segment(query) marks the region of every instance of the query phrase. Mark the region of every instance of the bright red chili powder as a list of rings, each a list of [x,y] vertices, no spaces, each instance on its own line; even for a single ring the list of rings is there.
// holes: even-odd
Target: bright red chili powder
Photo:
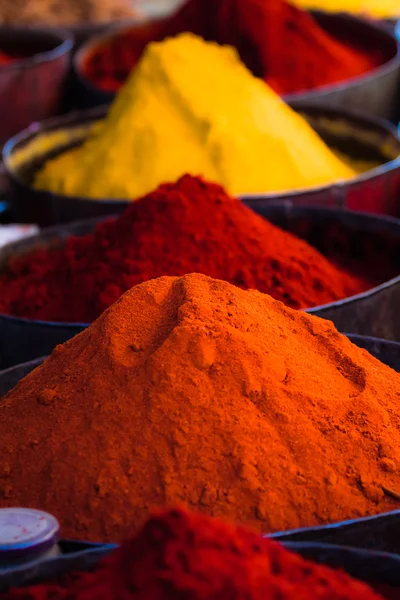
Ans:
[[[102,561],[94,572],[82,574],[76,578],[66,579],[63,585],[45,584],[20,590],[15,590],[0,596],[1,600],[186,600],[383,600],[381,596],[363,583],[352,578],[344,572],[313,563],[287,550],[279,544],[240,527],[235,527],[203,515],[192,514],[183,510],[171,510],[151,517],[136,537],[125,543],[108,558]]]
[[[116,92],[126,79],[131,69],[138,61],[147,43],[189,31],[211,41],[232,45],[237,48],[242,60],[255,75],[264,79],[278,94],[288,94],[342,81],[361,75],[375,68],[386,59],[378,53],[369,52],[356,46],[352,47],[337,40],[322,29],[310,14],[282,0],[189,0],[178,12],[168,19],[139,27],[124,32],[97,48],[87,57],[82,66],[83,75],[97,87],[108,92]]]
[[[255,289],[268,294],[294,308],[304,308],[331,302],[373,287],[369,282],[347,273],[333,264],[307,243],[273,225],[227,194],[221,186],[186,174],[177,183],[161,185],[156,191],[131,204],[117,220],[109,220],[98,225],[94,233],[81,237],[69,237],[64,249],[50,250],[39,249],[26,256],[10,260],[7,274],[0,278],[0,311],[7,314],[49,321],[80,322],[92,322],[127,290],[144,281],[166,275],[178,276],[193,272],[199,272],[214,278],[225,280],[244,289]]]

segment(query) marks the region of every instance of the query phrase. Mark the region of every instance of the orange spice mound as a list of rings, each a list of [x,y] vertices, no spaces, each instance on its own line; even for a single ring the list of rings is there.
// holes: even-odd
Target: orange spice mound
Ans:
[[[140,527],[153,507],[184,503],[203,512],[253,526],[262,533],[337,521],[390,510],[394,502],[384,497],[382,486],[400,491],[399,459],[400,455],[400,376],[338,333],[332,323],[292,309],[257,291],[243,291],[229,284],[195,273],[178,278],[164,277],[140,285],[129,291],[88,329],[55,350],[50,358],[0,401],[0,482],[1,506],[30,506],[47,510],[60,519],[64,537],[116,542],[132,528]]]

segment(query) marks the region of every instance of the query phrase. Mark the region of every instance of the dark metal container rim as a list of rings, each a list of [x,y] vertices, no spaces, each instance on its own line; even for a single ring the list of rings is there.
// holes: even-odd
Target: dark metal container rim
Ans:
[[[325,525],[302,528],[298,528],[290,530],[279,531],[268,535],[273,538],[275,537],[283,540],[287,537],[308,532],[319,531],[322,529],[328,531],[342,528],[344,526],[353,525],[372,522],[378,519],[394,516],[400,516],[400,509],[397,510],[389,511],[355,519],[347,519],[343,521],[336,522]],[[377,340],[389,345],[392,344],[400,346],[400,342],[396,342],[389,340],[384,340],[377,338],[372,338],[368,336],[359,336],[351,334],[343,334],[351,340],[357,337],[374,341]],[[31,362],[36,362],[36,360],[21,364],[21,366],[27,365]],[[4,370],[1,374],[6,372]],[[43,360],[43,358],[37,360]]]
[[[8,177],[24,189],[32,191],[31,187],[24,182],[13,169],[9,168],[9,160],[16,146],[38,135],[71,127],[79,121],[83,123],[106,117],[109,105],[101,105],[90,109],[74,111],[66,115],[54,117],[32,124],[7,140],[2,150],[2,159]],[[349,186],[367,182],[379,176],[392,171],[400,167],[400,151],[397,157],[346,181],[284,192],[276,193],[243,193],[237,196],[244,201],[261,200],[278,201],[287,200],[305,195],[322,193],[333,189],[340,190]],[[338,109],[323,105],[315,106],[303,100],[295,100],[292,107],[296,112],[319,111],[326,116],[334,116],[358,123],[364,127],[372,127],[380,128],[392,137],[400,147],[400,136],[395,126],[384,119],[365,112],[352,109]],[[94,202],[106,206],[121,203],[130,203],[129,199],[84,198],[77,196],[70,196],[59,194],[44,190],[33,190],[50,197],[58,197],[78,203]]]
[[[276,540],[276,543],[279,543],[285,546],[286,548],[295,550],[297,548],[307,550],[321,550],[321,549],[337,551],[346,554],[356,554],[363,557],[368,558],[378,557],[391,560],[400,566],[400,555],[395,554],[382,551],[362,549],[350,546],[317,542],[305,542],[301,541],[297,542],[286,542],[283,540]]]
[[[71,51],[74,45],[74,37],[65,30],[61,29],[57,31],[40,27],[42,28],[32,28],[19,26],[10,28],[10,31],[19,32],[27,32],[31,33],[51,35],[58,39],[59,43],[55,47],[50,50],[39,52],[31,56],[16,60],[0,67],[0,73],[7,71],[17,70],[23,68],[29,68],[33,66],[54,60],[66,54]]]
[[[384,343],[386,346],[394,348],[396,347],[400,347],[400,341],[391,340],[382,338],[378,338],[373,336],[351,333],[339,332],[343,335],[347,337],[354,343],[358,341],[365,340],[372,343]],[[384,516],[387,514],[391,514],[398,511],[389,511],[389,513],[382,513],[378,516]],[[373,515],[368,517],[364,517],[364,519],[373,519],[378,515]],[[343,525],[343,522],[338,523]],[[399,510],[399,516],[400,514],[400,508]]]
[[[303,90],[290,94],[283,95],[282,98],[289,103],[294,100],[305,100],[329,93],[341,91],[349,87],[360,83],[369,82],[377,76],[384,75],[392,71],[393,67],[400,66],[400,45],[396,36],[396,32],[391,31],[381,25],[377,22],[367,20],[359,16],[350,14],[342,11],[335,13],[331,13],[320,10],[311,10],[310,13],[317,17],[322,16],[346,19],[348,21],[370,28],[391,40],[397,47],[396,53],[388,60],[382,64],[367,72],[332,84],[327,84],[308,90]],[[120,24],[107,31],[94,36],[83,44],[73,59],[73,67],[76,75],[83,84],[93,93],[101,93],[104,98],[112,99],[116,94],[103,90],[95,86],[83,73],[81,65],[84,60],[93,49],[115,36],[129,30],[134,26],[144,22],[140,19],[136,23],[126,24]],[[152,21],[158,21],[163,19],[158,18]]]
[[[308,207],[294,206],[289,202],[282,203],[268,203],[268,207],[278,208],[286,212],[292,210],[299,212],[316,213],[322,213],[326,215],[340,216],[353,216],[373,226],[378,223],[393,228],[397,229],[400,239],[400,220],[393,217],[377,215],[365,212],[345,210],[339,208],[312,206]],[[346,305],[365,298],[369,298],[394,285],[400,283],[400,275],[361,293],[344,298],[331,303],[302,309],[309,314],[313,314],[316,310],[320,314],[324,310]],[[33,323],[36,325],[49,328],[86,328],[90,326],[90,323],[83,323],[61,322],[37,320],[0,313],[0,320],[11,322],[24,323],[28,324]],[[31,240],[39,239],[44,232],[50,238],[53,234],[55,238],[60,231],[72,226],[77,226],[85,224],[93,226],[108,219],[115,219],[119,215],[110,215],[103,217],[97,217],[62,225],[57,225],[43,229],[40,233],[27,237],[20,241],[25,243]],[[6,250],[19,242],[11,242],[2,247]]]

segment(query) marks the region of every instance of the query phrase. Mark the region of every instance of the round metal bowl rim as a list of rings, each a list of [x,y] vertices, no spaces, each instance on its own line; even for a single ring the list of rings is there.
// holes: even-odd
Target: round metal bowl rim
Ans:
[[[74,38],[66,32],[62,33],[61,30],[57,32],[40,28],[33,31],[37,32],[50,33],[56,37],[58,37],[60,43],[54,48],[50,50],[39,52],[30,56],[22,58],[1,66],[0,69],[0,77],[3,72],[10,70],[25,69],[42,63],[49,62],[66,54],[72,50],[74,43]],[[16,31],[23,31],[24,28],[16,28]],[[30,29],[26,28],[27,32]]]
[[[14,371],[19,368],[26,367],[29,365],[36,365],[35,368],[43,363],[50,355],[44,356],[26,361],[17,365],[14,365],[5,369],[0,370],[0,375],[1,377],[7,375],[13,371]]]
[[[287,537],[301,533],[305,530],[319,530],[323,527],[328,532],[349,525],[353,525],[355,521],[359,524],[373,522],[379,519],[395,515],[400,517],[400,509],[395,509],[395,510],[383,512],[354,519],[349,518],[342,521],[335,522],[324,525],[316,525],[304,528],[299,527],[291,530],[283,530],[266,535],[272,538],[278,538],[283,541]],[[347,337],[354,338],[359,338],[382,342],[385,344],[399,346],[400,342],[355,334],[341,334]],[[29,364],[36,363],[36,361],[43,360],[43,356],[42,358],[26,362],[11,368],[12,369],[19,366],[23,367]],[[48,359],[47,355],[44,359]]]
[[[310,99],[316,96],[333,92],[339,91],[362,82],[367,82],[378,75],[384,75],[392,70],[396,65],[400,66],[400,46],[395,33],[383,28],[378,22],[371,21],[359,16],[350,14],[345,12],[331,13],[321,10],[313,10],[308,11],[315,16],[322,15],[329,17],[337,17],[365,25],[391,38],[397,44],[397,51],[395,55],[384,63],[365,73],[335,83],[322,85],[308,90],[302,90],[281,96],[287,102],[299,99]],[[129,25],[117,25],[113,28],[94,36],[83,44],[76,54],[73,59],[73,66],[75,73],[91,92],[103,94],[106,97],[113,98],[116,92],[109,92],[98,87],[86,77],[82,71],[81,66],[82,61],[93,48],[113,37],[130,29],[134,26],[149,21],[149,19],[139,19],[136,22]],[[164,18],[150,19],[151,22],[158,22]],[[400,31],[399,21],[397,25]]]
[[[31,190],[32,186],[25,184],[8,166],[8,159],[11,155],[15,146],[29,136],[52,131],[52,126],[54,122],[54,130],[68,129],[68,124],[56,126],[61,120],[71,121],[70,127],[79,116],[81,123],[105,117],[109,108],[108,104],[85,110],[79,110],[60,116],[33,123],[7,140],[3,147],[1,156],[7,175],[25,189]],[[334,189],[340,190],[354,184],[364,183],[393,170],[400,167],[400,152],[397,157],[376,167],[347,180],[337,182],[314,187],[270,193],[261,192],[257,193],[241,193],[236,196],[242,200],[247,201],[252,199],[281,201],[306,194],[322,193]],[[315,106],[299,99],[292,108],[297,112],[315,109],[325,112],[327,116],[334,115],[349,121],[362,121],[366,126],[373,125],[380,128],[395,138],[400,145],[400,137],[395,126],[384,119],[365,112],[352,109],[338,109],[322,105]],[[77,196],[69,196],[46,190],[35,190],[49,196],[55,196],[77,202],[84,203],[91,202],[104,205],[122,203],[128,204],[133,201],[129,199],[93,198],[85,198]]]
[[[379,342],[392,347],[400,347],[400,341],[393,340],[382,338],[378,338],[373,336],[353,333],[339,332],[343,335],[349,338],[353,343],[353,340],[367,340],[373,343]],[[363,519],[373,519],[377,515],[371,515],[367,517],[363,517]],[[379,517],[388,513],[378,513]],[[341,524],[349,521],[353,521],[350,519],[339,523]],[[400,509],[396,510],[398,511],[400,517]],[[390,513],[394,511],[389,511]]]
[[[396,284],[400,283],[400,275],[399,275],[363,292],[326,304],[306,308],[301,310],[310,314],[324,310],[333,308],[351,303],[357,300],[371,297]],[[370,213],[359,211],[351,211],[328,207],[314,207],[297,207],[298,210],[312,211],[316,209],[318,212],[322,212],[328,215],[346,214],[355,215],[368,222],[377,221],[384,223],[391,223],[400,226],[400,220],[389,216],[377,216]],[[88,328],[92,323],[65,322],[59,321],[45,321],[16,316],[0,313],[0,319],[22,323],[33,323],[37,325],[49,327],[76,328]],[[62,225],[57,225],[43,229],[39,234],[46,233],[50,236],[52,231],[56,233],[61,229],[65,229],[72,225],[89,224],[95,225],[108,219],[119,218],[115,215],[103,217],[97,217]],[[283,208],[289,208],[292,206],[289,202],[274,205]],[[26,237],[23,241],[27,242],[30,239],[38,238],[38,234]],[[2,247],[6,249],[17,242],[11,242]],[[399,229],[399,238],[400,236],[400,227]]]
[[[373,557],[379,557],[387,559],[397,563],[400,567],[400,555],[395,554],[382,551],[372,550],[343,545],[324,543],[320,542],[288,541],[288,542],[276,540],[276,543],[279,543],[286,547],[286,548],[296,550],[296,548],[300,548],[313,550],[313,549],[318,550],[324,549],[329,550],[334,550],[346,553],[357,554],[358,556]],[[263,536],[268,538],[268,534]],[[275,538],[271,537],[272,541]]]

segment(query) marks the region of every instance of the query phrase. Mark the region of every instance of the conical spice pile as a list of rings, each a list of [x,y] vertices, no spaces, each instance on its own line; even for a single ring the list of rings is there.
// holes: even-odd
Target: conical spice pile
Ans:
[[[400,376],[340,335],[331,323],[289,308],[258,291],[243,291],[227,283],[193,273],[179,278],[164,277],[136,286],[111,307],[91,327],[53,352],[52,356],[0,402],[0,484],[1,506],[32,506],[48,510],[60,519],[64,537],[114,541],[143,523],[152,507],[182,502],[201,511],[251,525],[263,532],[331,522],[384,511],[395,506],[382,492],[382,486],[399,490],[400,423],[399,418]]]

